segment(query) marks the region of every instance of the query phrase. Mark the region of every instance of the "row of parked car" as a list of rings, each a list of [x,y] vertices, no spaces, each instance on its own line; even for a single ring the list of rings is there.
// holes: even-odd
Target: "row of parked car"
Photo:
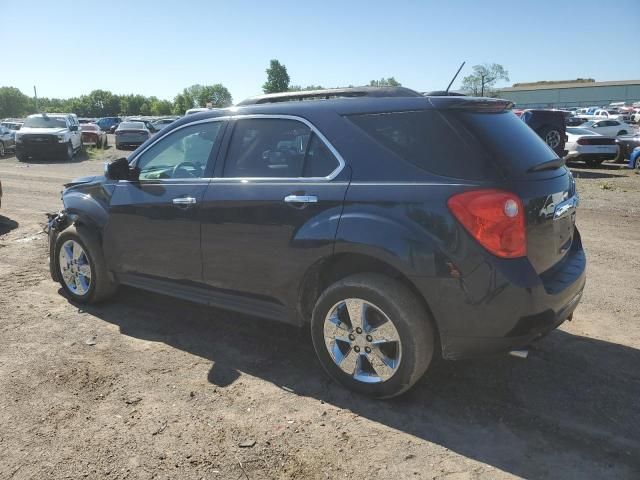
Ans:
[[[629,159],[629,167],[638,168],[637,160],[632,161],[632,151],[640,145],[640,136],[636,127],[615,118],[604,118],[588,115],[575,115],[571,112],[565,110],[549,109],[533,109],[523,110],[513,109],[515,113],[537,133],[560,157],[564,157],[566,161],[582,161],[590,167],[594,167],[606,161],[616,160],[621,161]]]
[[[43,113],[31,115],[24,119],[6,119],[0,122],[0,158],[8,151],[13,150],[20,161],[39,156],[55,156],[70,160],[86,146],[93,146],[105,149],[108,145],[108,133],[115,133],[117,148],[137,147],[168,124],[174,121],[175,117],[156,118],[140,117],[131,117],[123,119],[119,117],[106,117],[98,119],[78,118],[76,114],[60,113]]]

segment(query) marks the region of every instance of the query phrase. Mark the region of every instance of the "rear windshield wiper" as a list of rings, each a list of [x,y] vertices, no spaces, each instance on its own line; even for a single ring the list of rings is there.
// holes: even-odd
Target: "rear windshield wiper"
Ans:
[[[561,167],[565,165],[564,159],[556,158],[536,165],[531,167],[527,171],[527,173],[531,173],[536,172],[547,170],[553,170]]]

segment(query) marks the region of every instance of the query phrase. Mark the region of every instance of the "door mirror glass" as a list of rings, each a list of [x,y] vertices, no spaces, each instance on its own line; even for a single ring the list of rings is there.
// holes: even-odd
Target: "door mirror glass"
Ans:
[[[71,125],[69,128],[70,131],[78,131],[78,126],[76,125]]]

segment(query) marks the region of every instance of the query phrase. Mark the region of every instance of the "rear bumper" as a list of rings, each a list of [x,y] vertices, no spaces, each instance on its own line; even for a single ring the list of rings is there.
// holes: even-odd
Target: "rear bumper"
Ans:
[[[572,247],[563,260],[549,271],[538,276],[527,259],[500,260],[496,258],[488,259],[471,273],[460,279],[413,279],[431,308],[439,329],[443,356],[447,359],[458,359],[504,352],[525,346],[556,328],[572,315],[581,298],[586,281],[586,260],[579,233],[576,229]]]
[[[565,158],[568,160],[604,160],[613,159],[618,156],[619,150],[617,146],[613,148],[601,151],[577,150],[573,151],[569,151]]]

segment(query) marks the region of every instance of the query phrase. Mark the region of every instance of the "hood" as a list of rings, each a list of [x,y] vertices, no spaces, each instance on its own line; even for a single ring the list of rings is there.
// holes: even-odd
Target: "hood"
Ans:
[[[32,128],[24,126],[18,131],[20,135],[25,134],[47,134],[54,135],[64,134],[68,130],[64,128]]]
[[[70,182],[64,184],[65,187],[68,188],[78,185],[91,183],[105,178],[101,176],[86,176],[84,177],[80,177],[75,179]]]

